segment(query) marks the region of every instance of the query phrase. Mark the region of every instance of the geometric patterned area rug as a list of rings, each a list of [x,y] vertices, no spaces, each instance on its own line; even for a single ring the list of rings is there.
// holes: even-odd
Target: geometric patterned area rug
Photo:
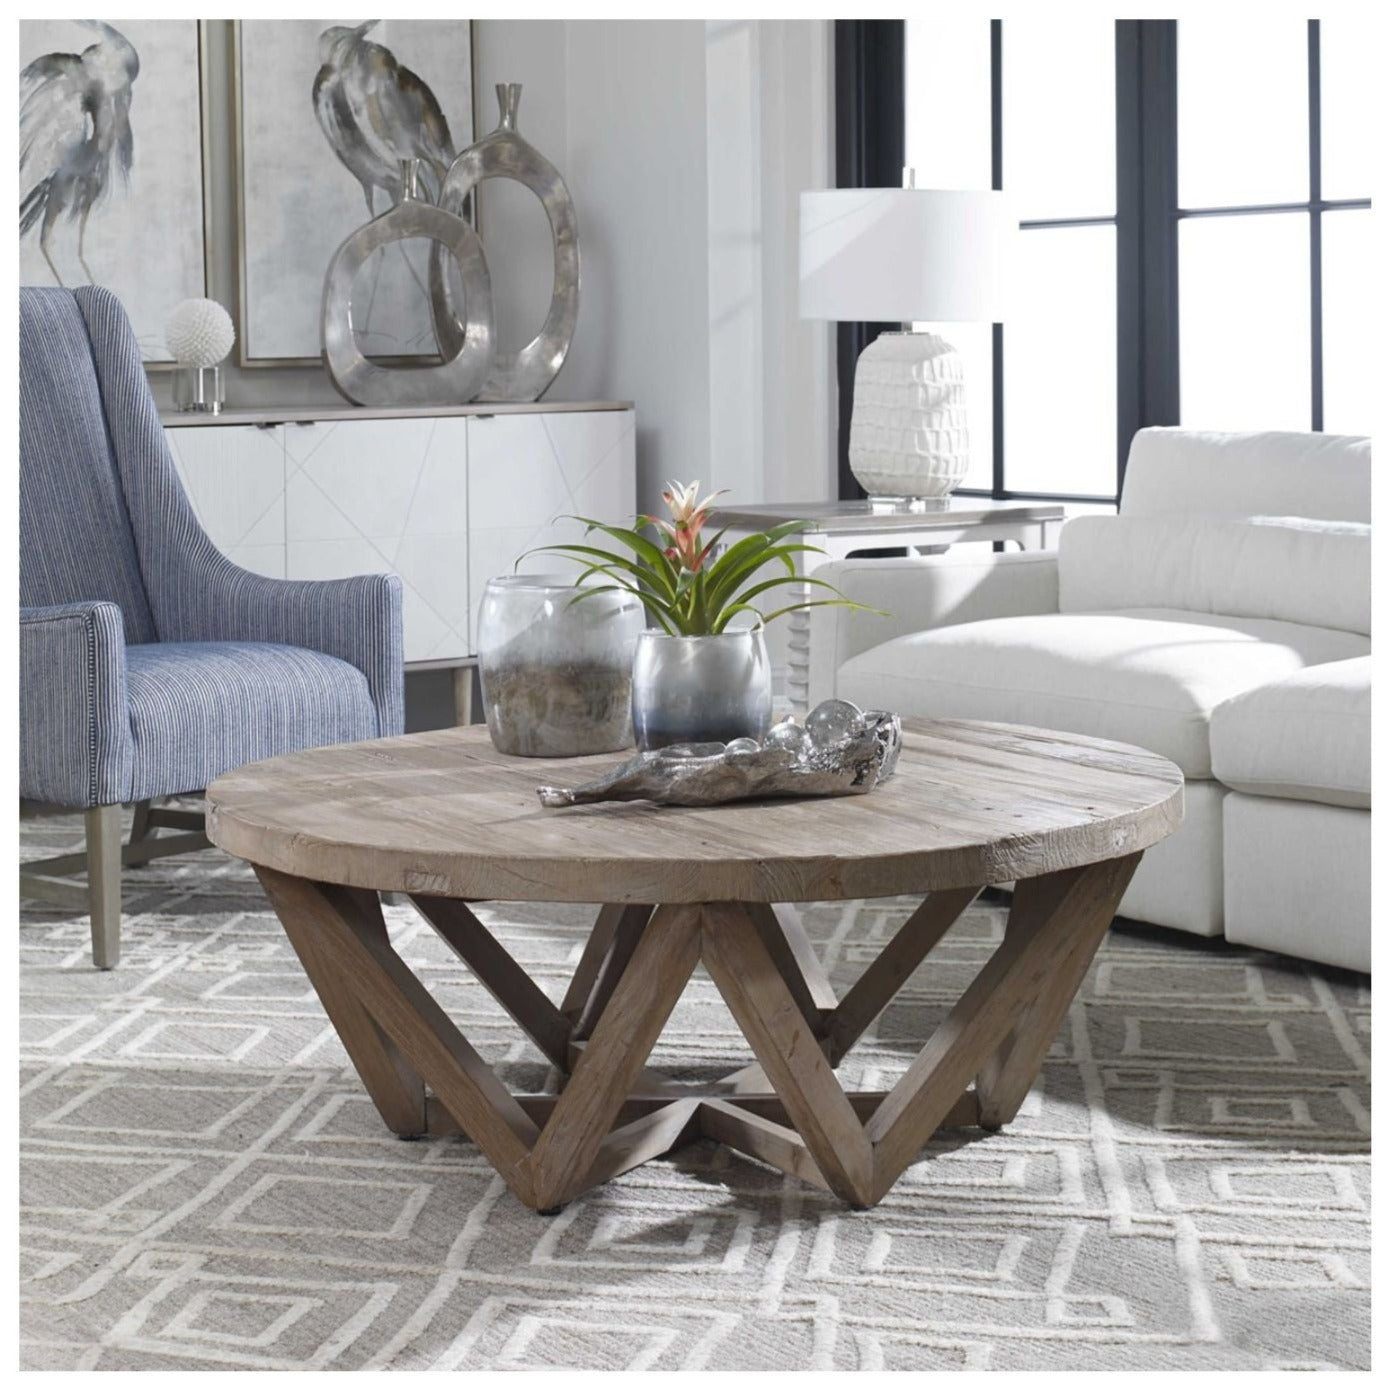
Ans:
[[[523,1209],[472,1147],[455,1138],[400,1142],[382,1129],[249,868],[212,851],[127,872],[123,960],[114,973],[91,969],[87,918],[30,902],[22,906],[22,1366],[32,1369],[1302,1369],[1369,1367],[1369,997],[1365,978],[1187,936],[1119,924],[1106,940],[1035,1089],[1013,1125],[998,1135],[947,1133],[932,1143],[879,1207],[864,1213],[706,1141],[590,1192],[550,1219]],[[902,1070],[1000,935],[1005,907],[984,900],[965,914],[855,1053],[849,1078],[880,1088]],[[412,907],[386,906],[394,943],[468,1036],[515,1088],[542,1086],[540,1059]],[[502,903],[478,912],[556,999],[562,993],[594,912]],[[728,1070],[750,1056],[712,985],[697,975],[650,1063],[687,1075]],[[836,983],[852,981],[914,903],[891,900],[807,907],[804,921]],[[79,838],[80,819],[50,819],[23,825],[24,856],[62,851]]]

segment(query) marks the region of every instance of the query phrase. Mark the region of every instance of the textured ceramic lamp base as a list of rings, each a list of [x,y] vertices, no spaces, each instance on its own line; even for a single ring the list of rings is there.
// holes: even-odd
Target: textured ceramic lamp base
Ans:
[[[968,439],[961,359],[957,351],[939,336],[926,333],[883,333],[863,350],[857,361],[848,461],[855,477],[872,497],[911,498],[946,495],[961,483],[968,469]]]

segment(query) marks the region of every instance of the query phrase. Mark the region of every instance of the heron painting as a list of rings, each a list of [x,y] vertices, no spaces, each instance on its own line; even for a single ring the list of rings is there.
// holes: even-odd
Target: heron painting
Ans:
[[[241,121],[242,333],[247,360],[316,361],[320,357],[319,314],[324,273],[338,245],[364,222],[387,211],[400,197],[400,159],[425,160],[425,193],[432,196],[456,153],[472,140],[471,25],[465,20],[371,20],[353,23],[318,20],[245,20],[238,25],[236,65]],[[386,357],[426,356],[436,351],[427,291],[427,252],[410,242],[386,249],[360,272],[372,278],[361,322],[353,322],[363,353]]]
[[[43,256],[59,285],[63,282],[50,253],[51,235],[60,217],[78,221],[77,257],[90,283],[95,281],[82,253],[89,215],[106,198],[116,171],[128,191],[133,154],[133,137],[130,116],[133,87],[140,68],[138,52],[122,33],[109,23],[88,20],[75,22],[96,32],[99,38],[80,53],[46,52],[23,68],[20,75],[20,162],[21,184],[20,237],[37,228]]]
[[[31,284],[105,283],[122,297],[148,360],[167,360],[161,325],[178,300],[206,293],[204,240],[199,31],[195,21],[26,20],[21,22],[19,136],[21,281]]]
[[[313,110],[332,150],[361,185],[369,217],[377,213],[376,190],[385,194],[385,206],[393,205],[400,197],[400,160],[420,157],[432,173],[433,192],[456,156],[447,121],[430,86],[397,59],[390,49],[365,37],[380,21],[370,20],[355,28],[332,26],[323,31],[318,42],[322,64],[312,87]]]

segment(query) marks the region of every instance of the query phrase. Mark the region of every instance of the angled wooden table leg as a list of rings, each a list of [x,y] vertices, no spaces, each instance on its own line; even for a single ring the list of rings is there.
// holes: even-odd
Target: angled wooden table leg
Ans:
[[[559,1008],[570,1019],[576,1020],[588,998],[604,961],[612,947],[618,924],[626,907],[617,905],[601,905]]]
[[[708,971],[793,1120],[797,1134],[829,1187],[850,1203],[861,1206],[871,1202],[872,1154],[861,1124],[846,1097],[777,962],[754,918],[742,907],[729,903],[704,907],[703,958]]]
[[[1103,931],[1110,924],[1121,893],[1117,885],[1129,879],[1136,862],[1132,857],[1108,860],[1056,874],[1063,881],[1034,888],[1048,897],[1049,908],[1033,929],[1007,936],[929,1039],[923,1050],[865,1125],[876,1155],[875,1202],[884,1195],[940,1125],[952,1103],[998,1048],[1006,1044],[1033,1001],[1042,997],[1068,962],[1077,939],[1094,931],[1098,917]],[[1064,1016],[1044,1013],[1051,1028],[1042,1035],[1039,1025],[1026,1027],[1026,1061],[1003,1065],[1009,1074],[1038,1071],[1052,1035]]]
[[[1106,874],[1089,867],[1095,889],[1087,904],[1071,917],[1073,939],[1066,955],[1023,1013],[1007,1039],[999,1046],[977,1075],[980,1125],[992,1131],[1012,1121],[1043,1067],[1054,1037],[1058,1034],[1139,862],[1141,853],[1117,860]],[[1032,936],[1059,903],[1054,900],[1054,876],[1017,883],[1007,928],[1010,934],[1013,917],[1025,933]]]
[[[652,916],[653,907],[642,905],[607,905],[602,907],[592,938],[598,941],[596,950],[591,941],[580,962],[562,1009],[574,1017],[573,1040],[585,1039],[590,1035],[630,962]],[[594,961],[589,965],[590,954]]]
[[[536,1207],[546,1210],[563,1204],[585,1187],[614,1121],[699,959],[701,911],[695,906],[661,906],[641,929],[639,939],[594,1027],[593,1033],[535,1145],[530,1168]],[[688,1121],[689,1113],[674,1119],[677,1131],[660,1130],[659,1139],[674,1139]]]
[[[331,961],[329,969],[350,991],[351,998],[400,1051],[412,1069],[429,1085],[522,1201],[533,1206],[527,1159],[539,1131],[533,1121],[462,1035],[397,954],[360,901],[366,893],[291,877],[257,866],[257,871],[272,894],[282,921],[293,919],[289,927],[311,930],[310,956]]]
[[[708,1134],[799,1177],[822,1184],[859,1208],[877,1203],[941,1125],[962,1121],[994,1128],[1013,1117],[1035,1077],[1141,856],[1136,854],[1034,879],[1018,885],[1014,919],[1002,942],[889,1094],[862,1104],[843,1091],[818,1043],[794,968],[768,934],[761,912],[732,904],[704,907],[704,962],[777,1094],[780,1104],[739,1102],[736,1093],[705,1102],[704,1129]],[[823,1013],[828,1038],[849,1047],[977,892],[967,889],[936,894],[906,923],[835,1012]]]
[[[553,1064],[566,1069],[572,1024],[475,915],[465,903],[444,897],[412,896],[413,903],[480,982]]]
[[[978,895],[979,887],[932,892],[900,928],[840,1001],[827,1021],[830,1058],[835,1065],[850,1051],[868,1027],[897,994],[932,949]]]
[[[305,971],[360,1078],[388,1129],[400,1136],[417,1137],[428,1131],[424,1084],[389,1037],[383,1033],[353,995],[347,979],[331,962],[331,948],[324,948],[316,922],[325,905],[314,884],[261,867],[255,867],[258,876]],[[373,910],[363,898],[361,912],[365,927],[386,934],[377,901]]]

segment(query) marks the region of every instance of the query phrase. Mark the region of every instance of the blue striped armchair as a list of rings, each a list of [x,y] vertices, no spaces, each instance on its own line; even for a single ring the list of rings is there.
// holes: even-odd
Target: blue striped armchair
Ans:
[[[121,866],[160,854],[150,843],[120,844],[120,806],[135,803],[139,838],[153,825],[191,827],[177,811],[149,811],[149,801],[201,790],[220,773],[248,762],[320,745],[399,734],[403,729],[402,590],[393,574],[314,582],[271,579],[242,570],[219,552],[201,529],[172,463],[133,333],[120,303],[107,289],[21,289],[20,320],[20,795],[25,801],[86,811],[88,887],[78,898],[90,905],[94,963],[113,968],[119,956]],[[22,873],[21,892],[61,900],[76,888],[52,877],[84,860],[77,854]],[[184,833],[188,846],[206,841]]]

